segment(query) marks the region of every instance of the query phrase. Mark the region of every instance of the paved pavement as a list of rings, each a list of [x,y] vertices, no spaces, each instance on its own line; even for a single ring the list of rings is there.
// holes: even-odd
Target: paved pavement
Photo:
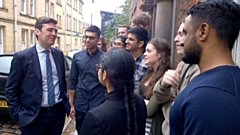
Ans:
[[[18,123],[14,123],[9,114],[7,113],[0,113],[0,135],[21,135],[21,132],[19,128],[19,124]],[[63,130],[63,134],[61,135],[77,135],[77,133],[75,129],[75,120],[73,120],[70,118],[66,117],[65,122],[64,128]]]
[[[20,135],[21,133],[21,131],[19,129],[19,125],[18,123],[14,123],[9,114],[7,113],[1,113],[0,116],[1,116],[0,119],[0,134],[3,135]]]
[[[66,124],[66,126],[63,131],[62,135],[77,135],[77,132],[75,128],[75,120],[71,119],[69,122],[69,124]]]

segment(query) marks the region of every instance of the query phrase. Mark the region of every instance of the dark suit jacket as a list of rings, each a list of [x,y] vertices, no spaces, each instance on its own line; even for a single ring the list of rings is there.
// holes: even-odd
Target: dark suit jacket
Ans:
[[[6,85],[5,92],[6,98],[9,108],[10,114],[15,122],[19,119],[21,126],[25,126],[34,120],[38,114],[41,107],[42,97],[42,78],[39,60],[36,48],[36,45],[32,47],[24,50],[20,52],[15,53],[12,62],[8,79]],[[69,113],[70,108],[67,96],[65,73],[64,58],[63,53],[59,50],[51,47],[52,54],[55,61],[56,66],[58,74],[59,82],[60,95],[62,99],[65,109],[66,113]]]
[[[81,128],[80,134],[83,135],[127,135],[127,114],[125,106],[124,95],[114,91],[109,93],[108,94],[105,99],[101,105],[89,111],[86,115]],[[143,99],[143,98],[138,95],[134,95],[134,96],[136,100],[137,122],[138,130],[138,135],[145,135],[145,125],[147,116],[147,112],[145,103]]]

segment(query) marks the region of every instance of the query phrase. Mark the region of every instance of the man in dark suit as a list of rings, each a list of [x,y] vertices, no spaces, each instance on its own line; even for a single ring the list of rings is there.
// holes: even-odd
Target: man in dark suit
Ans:
[[[20,128],[23,135],[61,135],[64,124],[65,118],[66,113],[70,113],[70,107],[67,96],[66,84],[65,77],[65,73],[64,58],[63,53],[59,50],[51,47],[54,43],[57,36],[57,29],[56,27],[57,21],[51,18],[45,17],[41,17],[36,20],[35,26],[35,34],[39,42],[34,46],[14,54],[10,71],[6,86],[6,98],[9,108],[10,113],[14,121],[19,120],[20,124]]]

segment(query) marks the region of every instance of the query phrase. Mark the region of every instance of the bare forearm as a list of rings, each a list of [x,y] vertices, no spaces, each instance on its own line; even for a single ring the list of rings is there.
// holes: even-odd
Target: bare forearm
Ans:
[[[69,102],[71,106],[73,106],[75,94],[76,92],[76,90],[72,89],[70,90],[68,90],[69,96]]]

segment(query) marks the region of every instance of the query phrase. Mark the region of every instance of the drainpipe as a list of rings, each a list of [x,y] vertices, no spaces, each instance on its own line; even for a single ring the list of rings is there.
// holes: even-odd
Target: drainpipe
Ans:
[[[17,33],[17,0],[13,0],[14,4],[13,8],[14,10],[14,50],[16,53],[17,49],[17,36],[18,38]]]
[[[67,19],[68,21],[67,14],[67,0],[65,2],[65,28],[64,41],[64,53],[67,49],[66,39],[67,37]]]
[[[71,13],[71,41],[70,50],[74,49],[73,48],[73,10],[74,6],[73,8],[74,4],[73,5],[74,1],[75,0],[72,0]]]
[[[170,43],[171,45],[171,50],[172,48],[171,53],[171,65],[174,69],[175,68],[176,58],[176,48],[174,40],[176,30],[175,23],[176,25],[176,21],[177,15],[176,17],[177,7],[178,7],[177,4],[177,0],[172,0],[173,2],[173,6],[172,10],[173,8],[172,17],[172,22],[171,26],[172,24],[171,28],[172,26],[171,37]]]

